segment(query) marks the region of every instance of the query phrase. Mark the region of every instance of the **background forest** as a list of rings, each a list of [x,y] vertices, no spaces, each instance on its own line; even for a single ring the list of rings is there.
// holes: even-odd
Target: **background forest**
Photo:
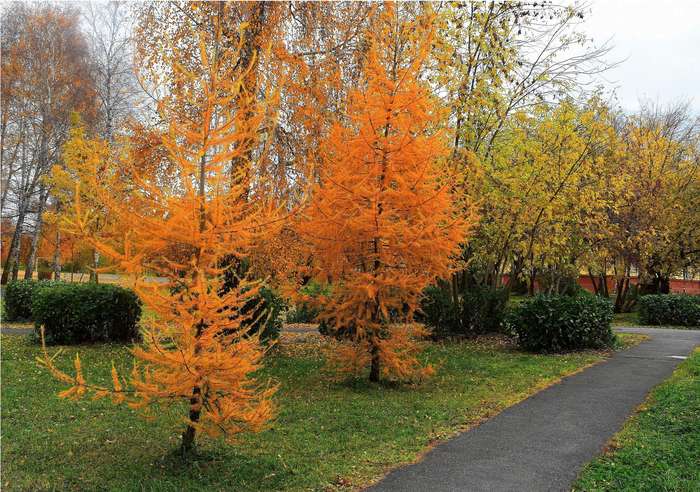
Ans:
[[[449,279],[455,292],[468,286],[508,286],[511,291],[564,291],[579,274],[587,274],[601,290],[615,290],[617,310],[629,310],[630,278],[638,275],[643,292],[665,291],[671,275],[693,276],[698,263],[698,119],[683,102],[665,108],[648,102],[638,114],[626,114],[614,106],[605,87],[592,85],[593,76],[609,67],[608,46],[598,47],[578,31],[586,19],[587,5],[561,7],[546,3],[448,3],[398,5],[400,16],[413,17],[430,7],[435,37],[417,76],[430,89],[443,113],[429,125],[441,131],[450,148],[444,164],[452,170],[454,193],[477,221],[461,245],[462,267]],[[161,138],[168,130],[163,111],[187,114],[190,109],[173,70],[204,71],[199,34],[212,32],[217,21],[222,27],[222,39],[216,49],[238,53],[229,62],[245,68],[239,93],[228,102],[235,112],[247,97],[265,102],[265,117],[245,158],[254,162],[256,193],[295,213],[305,209],[313,184],[323,185],[321,146],[336,118],[349,123],[349,93],[359,85],[368,59],[368,30],[383,8],[363,3],[248,3],[236,4],[196,3],[110,4],[13,3],[3,7],[2,54],[2,280],[39,273],[56,277],[110,263],[80,238],[60,226],[60,217],[75,193],[73,182],[86,172],[81,156],[87,146],[112,167],[127,159],[141,173],[165,180],[170,158]],[[289,223],[256,247],[251,259],[258,276],[275,278],[288,269],[279,262],[302,262],[304,237]],[[108,216],[92,224],[97,229],[108,227]],[[600,281],[606,274],[614,276],[614,283]],[[284,256],[273,249],[284,246]]]

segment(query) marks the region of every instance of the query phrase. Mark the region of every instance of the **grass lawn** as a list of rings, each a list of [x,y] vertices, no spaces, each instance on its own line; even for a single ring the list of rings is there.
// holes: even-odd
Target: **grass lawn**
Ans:
[[[173,451],[179,446],[180,421],[185,409],[163,410],[159,419],[148,423],[126,407],[116,407],[106,400],[73,402],[57,399],[56,392],[62,387],[33,362],[39,348],[24,337],[2,335],[2,489],[7,490],[200,490],[330,490],[356,487],[378,478],[392,467],[415,460],[433,443],[482,420],[569,374],[603,359],[606,354],[593,352],[559,355],[535,355],[518,352],[501,338],[430,345],[425,356],[440,366],[436,377],[415,387],[371,385],[363,381],[332,382],[324,373],[320,347],[328,343],[317,335],[285,334],[275,352],[271,354],[263,376],[279,381],[279,416],[268,431],[243,438],[233,447],[217,440],[202,440],[198,458],[185,465]],[[96,345],[78,347],[88,379],[107,381],[112,359],[119,368],[131,366],[126,347],[114,345]],[[77,349],[69,346],[57,361],[59,366],[68,368]],[[624,339],[627,344],[640,339],[630,335]]]
[[[672,377],[653,391],[637,415],[631,418],[620,433],[613,439],[608,452],[592,462],[582,471],[574,489],[582,491],[635,491],[639,490],[658,491],[700,491],[700,349],[696,349],[693,356],[681,364]]]
[[[612,325],[615,326],[640,326],[638,312],[634,311],[627,313],[615,313],[613,318]]]
[[[700,327],[696,326],[663,325],[644,325],[639,320],[638,311],[634,311],[629,313],[615,313],[612,323],[612,327],[639,326],[646,326],[656,328],[666,328],[694,330],[700,329]]]

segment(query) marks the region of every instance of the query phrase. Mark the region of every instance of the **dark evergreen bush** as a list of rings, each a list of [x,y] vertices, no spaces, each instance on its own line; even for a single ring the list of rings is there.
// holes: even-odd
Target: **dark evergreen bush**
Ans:
[[[283,299],[272,289],[267,286],[263,286],[258,290],[258,295],[248,301],[240,311],[241,315],[250,316],[246,325],[250,334],[261,333],[260,338],[264,341],[278,339],[282,325],[281,314],[286,305]],[[231,256],[222,260],[230,266],[224,272],[224,282],[221,289],[223,294],[239,286],[240,280],[248,274],[249,266],[247,262]]]
[[[47,281],[19,280],[9,282],[5,288],[4,299],[4,321],[30,321],[33,319],[32,312],[32,301],[34,294],[39,288],[51,285],[55,285],[55,282]]]
[[[453,298],[448,289],[442,286],[431,285],[424,290],[419,312],[416,315],[416,319],[426,325],[431,331],[434,336],[440,338],[444,337],[455,336],[462,333],[462,323],[461,312],[459,304],[454,302]]]
[[[474,288],[463,293],[461,301],[461,311],[462,323],[465,334],[469,335],[472,334],[476,335],[501,331],[505,317],[508,300],[508,292],[506,288],[497,288],[482,287],[478,288]]]
[[[456,303],[446,286],[437,285],[426,288],[421,304],[421,313],[416,318],[428,326],[435,337],[456,336],[472,336],[487,333],[501,331],[502,325],[505,315],[508,298],[508,293],[505,288],[473,287],[461,293]]]
[[[317,318],[320,313],[320,309],[307,302],[299,302],[294,305],[293,308],[288,311],[286,321],[289,323],[313,323],[318,321]],[[317,282],[312,281],[300,288],[300,293],[308,297],[315,298],[328,293],[328,289]]]
[[[684,294],[660,294],[658,295],[649,295],[641,296],[638,301],[639,305],[639,319],[642,324],[655,325],[672,325],[689,326],[693,327],[700,326],[700,296],[695,296]]]
[[[285,309],[286,305],[283,299],[272,289],[265,286],[260,288],[258,300],[251,302],[250,309],[254,309],[257,318],[252,320],[250,324],[249,333],[253,334],[261,331],[261,339],[265,341],[275,340],[279,337],[282,326],[281,312]],[[246,304],[244,311],[248,308]]]
[[[37,289],[33,296],[32,309],[37,335],[40,327],[44,326],[46,342],[50,344],[65,344],[112,341],[129,342],[139,337],[138,323],[141,315],[141,302],[133,291],[115,285],[88,283],[55,283]]]
[[[512,309],[508,316],[507,323],[510,329],[517,334],[519,345],[526,350],[538,352],[555,352],[608,347],[614,343],[614,335],[610,325],[613,315],[613,309],[610,300],[599,296],[589,295],[569,296],[540,294],[524,301]]]

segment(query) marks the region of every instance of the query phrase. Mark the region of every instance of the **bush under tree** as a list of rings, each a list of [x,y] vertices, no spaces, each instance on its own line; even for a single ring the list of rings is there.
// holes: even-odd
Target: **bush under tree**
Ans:
[[[482,334],[501,331],[505,316],[508,299],[508,292],[506,288],[495,288],[480,286],[472,286],[459,293],[456,303],[447,286],[435,285],[425,289],[421,305],[421,312],[420,320],[430,328],[434,337],[474,336]]]

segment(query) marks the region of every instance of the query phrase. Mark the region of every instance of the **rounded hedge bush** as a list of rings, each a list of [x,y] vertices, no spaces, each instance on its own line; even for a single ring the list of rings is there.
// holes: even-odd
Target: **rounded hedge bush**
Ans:
[[[557,352],[608,347],[614,343],[614,335],[611,328],[611,323],[613,316],[613,307],[610,300],[599,296],[581,295],[575,297],[559,295],[544,295],[540,294],[524,301],[512,309],[508,316],[507,323],[517,336],[519,345],[525,350],[537,352]]]
[[[40,288],[56,284],[61,282],[42,280],[38,281],[30,280],[16,280],[8,283],[5,289],[4,296],[4,321],[29,321],[33,320],[32,309],[32,302],[35,292]]]
[[[693,327],[700,326],[700,296],[696,296],[684,294],[662,294],[660,295],[649,295],[641,296],[639,300],[639,319],[642,324],[655,325],[676,325]]]
[[[56,283],[36,290],[33,297],[32,309],[37,335],[40,327],[44,326],[46,344],[66,344],[110,341],[129,342],[139,338],[138,324],[141,314],[141,301],[133,291],[115,285],[88,283]]]

